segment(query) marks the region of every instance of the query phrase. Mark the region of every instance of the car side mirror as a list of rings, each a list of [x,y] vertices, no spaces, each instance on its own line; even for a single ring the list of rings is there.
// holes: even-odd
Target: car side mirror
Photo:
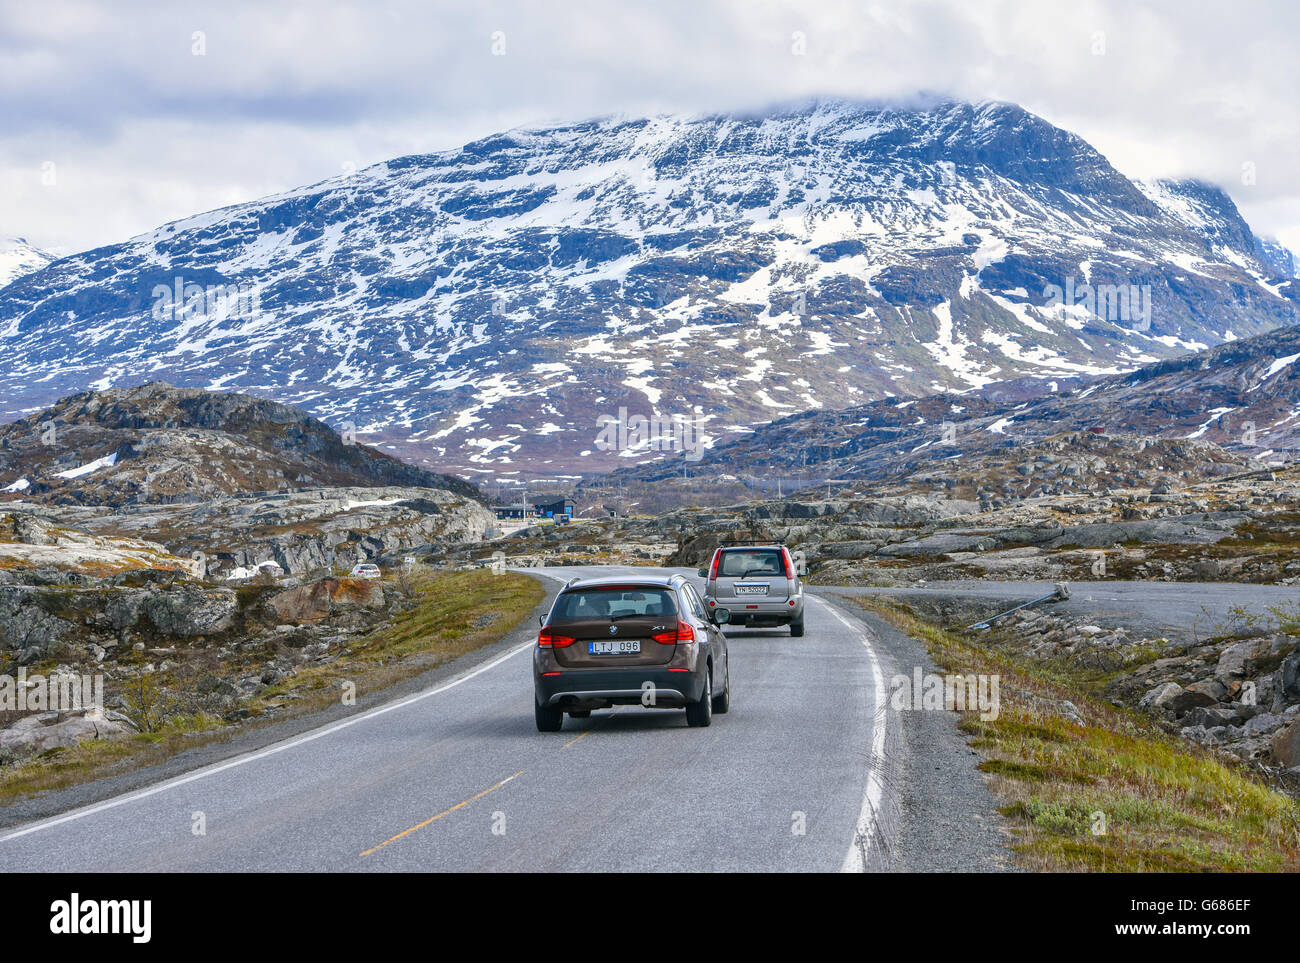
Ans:
[[[542,615],[538,615],[538,621],[539,627],[544,627],[545,623],[545,617]]]
[[[730,622],[730,611],[726,608],[717,608],[711,611],[712,620],[717,624],[725,624]]]
[[[703,568],[697,570],[697,576],[703,578],[707,578],[707,570]]]

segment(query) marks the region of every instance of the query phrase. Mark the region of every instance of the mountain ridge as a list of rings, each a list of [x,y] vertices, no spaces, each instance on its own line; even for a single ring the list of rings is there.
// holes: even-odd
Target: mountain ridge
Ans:
[[[479,491],[460,479],[428,472],[361,444],[289,405],[241,394],[177,388],[158,382],[132,388],[82,392],[65,398],[51,408],[0,427],[0,497],[67,505],[127,505],[191,503],[226,495],[309,487],[394,486],[433,488],[481,501]]]
[[[401,158],[279,195],[173,222],[132,240],[63,259],[0,290],[0,342],[15,363],[0,379],[6,417],[21,415],[74,389],[162,379],[199,388],[252,390],[304,408],[425,466],[481,477],[594,473],[652,456],[651,450],[599,450],[597,417],[619,411],[695,413],[716,441],[793,411],[850,407],[866,399],[968,390],[996,382],[1104,375],[1300,320],[1295,283],[1278,272],[1226,194],[1207,187],[1145,187],[1123,176],[1087,142],[1014,105],[945,103],[921,110],[831,100],[744,114],[597,120],[499,133],[454,150]],[[1111,294],[1104,311],[1050,301],[1050,289]],[[1115,291],[1140,293],[1144,312],[1116,311]]]

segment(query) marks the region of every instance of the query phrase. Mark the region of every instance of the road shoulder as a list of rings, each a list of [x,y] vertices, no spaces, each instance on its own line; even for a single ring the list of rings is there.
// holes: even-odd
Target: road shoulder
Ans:
[[[894,773],[897,783],[886,788],[899,796],[900,813],[886,868],[893,872],[1002,872],[1015,870],[1008,829],[982,774],[975,768],[982,759],[957,729],[958,714],[946,711],[901,711],[887,708],[889,723],[899,735],[902,757]],[[839,613],[866,626],[890,666],[886,671],[907,674],[919,666],[923,674],[940,672],[923,644],[829,589],[816,589],[815,594],[834,606]]]

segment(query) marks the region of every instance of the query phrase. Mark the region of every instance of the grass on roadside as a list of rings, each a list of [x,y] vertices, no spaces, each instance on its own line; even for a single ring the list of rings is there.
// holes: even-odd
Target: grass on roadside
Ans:
[[[965,713],[959,725],[985,759],[979,768],[990,775],[990,785],[1018,838],[1014,846],[1025,868],[1042,871],[1162,872],[1167,871],[1300,871],[1300,804],[1237,768],[1160,730],[1152,721],[1089,697],[1096,681],[1089,670],[1073,681],[1061,665],[1044,668],[986,648],[917,616],[904,606],[859,598],[856,602],[923,643],[945,673],[999,675],[1000,711],[996,720],[983,721],[976,712]]]
[[[386,623],[348,643],[342,655],[332,663],[306,666],[278,685],[267,688],[240,704],[254,714],[243,726],[229,726],[213,715],[199,714],[172,718],[155,731],[138,733],[124,739],[88,741],[74,747],[54,749],[22,763],[0,767],[0,805],[36,793],[66,788],[100,778],[156,764],[188,748],[226,740],[251,726],[299,716],[338,704],[346,690],[360,696],[389,686],[505,637],[543,598],[546,592],[535,579],[512,573],[493,574],[487,570],[430,574],[411,580],[412,604]],[[278,712],[264,721],[257,715],[274,705]]]
[[[279,685],[268,687],[245,705],[254,711],[272,705],[284,707],[286,701],[294,702],[298,712],[305,706],[315,709],[337,702],[345,685],[354,685],[356,695],[384,688],[495,641],[511,631],[544,597],[545,591],[535,579],[513,573],[492,574],[488,569],[436,574],[412,585],[419,602],[360,639],[349,642],[345,654],[336,661],[302,669]]]

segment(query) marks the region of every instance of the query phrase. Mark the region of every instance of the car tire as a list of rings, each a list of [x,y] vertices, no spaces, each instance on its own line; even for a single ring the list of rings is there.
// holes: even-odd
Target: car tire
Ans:
[[[535,715],[538,732],[556,732],[562,730],[564,714],[562,710],[535,703]]]
[[[801,616],[790,623],[790,629],[791,637],[799,638],[804,636],[805,632],[805,628],[803,616]]]
[[[686,705],[686,716],[689,727],[707,727],[711,724],[713,695],[711,677],[711,671],[706,671],[705,680],[705,688],[699,700]]]
[[[713,697],[711,707],[713,714],[724,714],[728,712],[730,699],[730,687],[729,664],[726,679],[726,683],[723,691]]]
[[[591,710],[580,710],[570,711],[569,714],[571,718],[580,719],[588,719],[591,715]]]

